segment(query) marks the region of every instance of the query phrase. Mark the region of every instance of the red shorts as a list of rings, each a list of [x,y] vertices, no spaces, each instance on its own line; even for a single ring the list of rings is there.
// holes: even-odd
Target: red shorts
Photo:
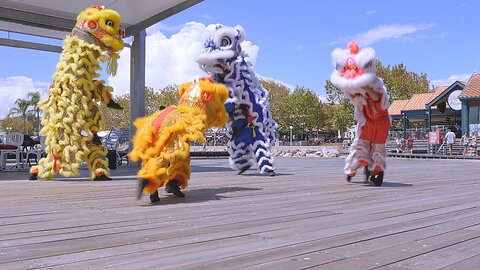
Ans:
[[[384,117],[376,120],[367,120],[365,124],[361,130],[360,139],[370,141],[374,144],[385,144],[388,137],[390,126],[390,122],[388,117]]]

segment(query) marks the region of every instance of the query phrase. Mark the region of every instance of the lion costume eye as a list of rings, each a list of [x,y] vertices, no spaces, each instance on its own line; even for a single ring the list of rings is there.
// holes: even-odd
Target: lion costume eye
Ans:
[[[372,61],[368,61],[370,62],[367,62],[364,68],[368,68],[367,69],[372,67],[373,64]]]
[[[221,48],[222,47],[226,47],[231,45],[232,43],[232,42],[230,38],[231,37],[224,36],[226,37],[223,37],[220,43]]]
[[[110,20],[106,20],[105,24],[108,26],[113,28],[114,26],[114,22]]]
[[[201,99],[206,102],[210,102],[212,100],[213,96],[212,94],[208,92],[202,91],[201,94]]]

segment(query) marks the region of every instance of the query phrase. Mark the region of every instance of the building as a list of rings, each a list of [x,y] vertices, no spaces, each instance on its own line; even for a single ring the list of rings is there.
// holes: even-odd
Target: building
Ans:
[[[389,113],[393,120],[402,120],[403,124],[403,131],[405,138],[412,125],[421,130],[423,129],[424,133],[443,128],[452,128],[456,131],[458,135],[465,131],[471,133],[475,132],[480,136],[480,74],[474,73],[467,82],[456,81],[448,86],[444,86],[436,87],[433,92],[419,94],[415,94],[408,100],[397,100],[393,101],[389,109]]]

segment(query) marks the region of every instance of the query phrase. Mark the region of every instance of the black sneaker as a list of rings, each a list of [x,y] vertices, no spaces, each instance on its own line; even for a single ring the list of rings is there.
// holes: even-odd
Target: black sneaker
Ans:
[[[28,179],[29,180],[31,181],[38,180],[37,176],[39,175],[36,173],[31,173]]]
[[[251,165],[247,165],[247,166],[241,168],[238,173],[239,175],[248,170],[249,168],[250,170]]]
[[[155,203],[160,201],[159,194],[158,196],[158,191],[156,191],[156,192],[150,195],[150,199],[151,203]]]
[[[185,195],[181,190],[178,184],[178,181],[176,180],[170,180],[167,185],[166,184],[165,190],[167,193],[171,193],[175,195],[177,197],[185,197]]]
[[[370,177],[370,181],[373,182],[374,185],[377,186],[377,187],[382,185],[383,183],[384,173],[383,171],[376,175],[373,175]]]
[[[103,174],[99,176],[97,176],[92,180],[95,181],[110,181],[113,179]]]

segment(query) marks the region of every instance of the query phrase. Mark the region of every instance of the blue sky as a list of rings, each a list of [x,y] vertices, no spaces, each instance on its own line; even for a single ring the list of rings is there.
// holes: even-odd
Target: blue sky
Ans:
[[[331,67],[330,52],[336,47],[346,47],[347,42],[352,38],[360,39],[376,50],[378,59],[385,64],[395,64],[403,62],[410,71],[427,73],[430,80],[442,80],[456,74],[468,74],[479,69],[480,60],[478,27],[474,19],[478,17],[480,1],[445,0],[363,1],[328,1],[306,0],[295,1],[255,0],[231,1],[207,0],[190,9],[164,21],[169,26],[179,25],[192,20],[206,24],[220,22],[227,25],[242,24],[247,34],[247,39],[260,47],[255,67],[257,73],[295,85],[303,85],[322,94],[325,80],[329,78]],[[370,31],[369,39],[364,35]]]
[[[178,83],[203,75],[194,62],[193,58],[206,34],[209,25],[219,23],[231,26],[242,25],[246,32],[248,44],[257,74],[283,82],[289,85],[300,85],[313,90],[320,95],[324,95],[324,84],[332,70],[330,54],[335,47],[345,47],[350,39],[357,39],[361,47],[368,45],[376,50],[378,59],[385,64],[393,65],[403,62],[410,71],[427,73],[429,80],[436,85],[448,84],[457,79],[466,80],[472,72],[480,70],[479,36],[475,19],[480,8],[480,2],[475,0],[377,1],[329,1],[307,0],[290,1],[278,0],[207,0],[148,29],[147,46],[147,83],[157,89],[169,83]],[[55,53],[0,47],[3,63],[0,67],[0,116],[4,115],[5,107],[32,88],[45,92],[51,81],[59,55]],[[115,86],[117,95],[128,91],[128,82],[123,80],[126,76],[118,76],[109,80]],[[120,63],[124,73],[128,75],[129,50],[125,49]],[[0,37],[7,37],[7,33],[0,33]],[[198,44],[192,48],[188,42]],[[61,44],[60,40],[48,43]],[[194,31],[205,31],[200,34]],[[188,22],[200,23],[194,25]]]

